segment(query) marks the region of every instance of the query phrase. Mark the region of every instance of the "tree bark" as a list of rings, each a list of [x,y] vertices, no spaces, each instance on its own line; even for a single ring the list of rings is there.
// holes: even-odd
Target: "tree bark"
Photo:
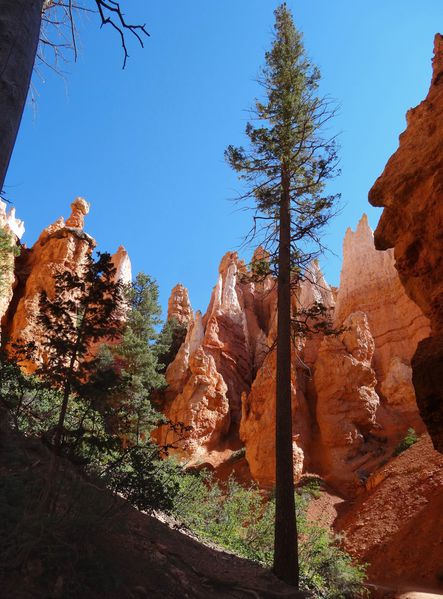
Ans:
[[[2,192],[7,171],[17,135],[29,88],[40,33],[42,9],[44,0],[0,0],[0,192]]]
[[[274,574],[285,582],[298,587],[299,581],[298,549],[293,476],[292,419],[291,390],[291,280],[291,235],[289,179],[284,172],[282,178],[282,190],[280,206],[280,225],[278,268],[278,306],[276,396],[276,437],[275,441],[276,451],[276,504],[274,560]]]

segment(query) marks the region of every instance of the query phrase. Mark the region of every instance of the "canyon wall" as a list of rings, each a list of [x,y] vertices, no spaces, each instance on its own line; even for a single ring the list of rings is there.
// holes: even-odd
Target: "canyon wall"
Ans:
[[[377,414],[377,421],[389,437],[401,433],[411,426],[419,432],[424,432],[424,425],[418,413],[412,381],[411,360],[419,342],[430,333],[430,323],[420,309],[407,295],[401,283],[396,268],[393,250],[377,251],[374,245],[374,235],[368,223],[367,216],[363,215],[354,232],[348,227],[343,243],[343,261],[334,317],[336,325],[340,326],[349,315],[357,311],[364,312],[367,318],[370,333],[374,341],[374,350],[371,363],[376,375],[376,390],[381,399]]]
[[[298,480],[303,473],[318,473],[343,493],[355,494],[378,465],[390,457],[394,448],[411,425],[420,433],[424,428],[416,407],[410,363],[418,342],[429,334],[429,321],[404,292],[395,268],[393,250],[377,251],[373,245],[373,234],[364,216],[354,231],[348,230],[344,239],[343,263],[339,290],[332,289],[325,280],[317,262],[312,262],[305,279],[294,292],[292,301],[294,313],[321,304],[339,332],[331,336],[318,332],[294,339],[292,349],[292,385],[294,476]],[[258,280],[235,252],[228,252],[221,260],[217,281],[205,314],[193,313],[187,290],[181,283],[173,289],[168,305],[168,319],[179,323],[186,331],[185,339],[166,371],[167,388],[160,396],[163,412],[179,427],[164,426],[156,432],[157,439],[166,444],[174,442],[176,453],[190,466],[208,465],[228,473],[230,465],[240,461],[244,475],[269,488],[274,484],[275,345],[277,316],[275,279],[270,275]],[[82,229],[89,206],[81,197],[71,204],[72,214],[65,222],[62,217],[45,229],[31,249],[24,248],[16,262],[13,297],[4,319],[4,334],[11,341],[38,341],[35,319],[41,291],[53,295],[55,274],[64,270],[79,272],[86,257],[95,247],[95,241]],[[121,246],[113,257],[117,278],[129,283],[131,277],[130,260]],[[251,262],[267,260],[266,253],[259,248]],[[11,297],[12,283],[11,279],[5,302]]]
[[[400,136],[399,147],[389,160],[382,174],[376,181],[369,194],[369,199],[372,205],[384,208],[375,233],[375,245],[380,250],[394,249],[395,265],[401,282],[409,296],[429,319],[432,333],[420,342],[412,361],[414,386],[421,415],[427,427],[436,448],[443,452],[443,212],[443,36],[437,34],[435,38],[432,81],[426,100],[407,112],[407,128]]]
[[[294,475],[297,480],[305,472],[317,472],[345,492],[356,493],[373,470],[388,457],[410,426],[420,433],[424,428],[415,401],[410,362],[418,342],[429,333],[429,321],[406,294],[399,280],[391,250],[380,252],[374,248],[372,231],[364,215],[355,231],[348,229],[344,241],[344,256],[339,290],[332,290],[324,278],[316,261],[311,266],[306,279],[293,294],[293,311],[322,303],[340,333],[329,337],[319,333],[294,340],[292,378]],[[242,451],[252,478],[266,488],[274,485],[275,386],[276,282],[270,275],[258,282],[235,252],[228,252],[221,261],[218,280],[205,315],[198,313],[193,318],[187,293],[181,285],[174,288],[169,303],[169,317],[180,319],[183,312],[189,325],[186,339],[166,372],[168,386],[163,399],[163,409],[168,417],[189,427],[176,450],[191,465],[212,465],[215,469]],[[157,436],[164,442],[174,440],[171,431],[165,426]],[[260,248],[251,263],[263,256]]]

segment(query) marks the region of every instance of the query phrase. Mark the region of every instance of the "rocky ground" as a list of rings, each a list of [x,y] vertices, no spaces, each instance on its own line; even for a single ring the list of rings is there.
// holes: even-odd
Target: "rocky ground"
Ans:
[[[341,497],[330,489],[322,493],[319,498],[310,504],[309,514],[312,519],[321,521],[343,536],[343,546],[361,561],[369,564],[368,571],[371,595],[375,599],[423,599],[443,596],[443,529],[442,524],[443,502],[443,456],[433,449],[429,436],[424,434],[417,443],[392,460],[368,479],[365,490],[354,500]]]

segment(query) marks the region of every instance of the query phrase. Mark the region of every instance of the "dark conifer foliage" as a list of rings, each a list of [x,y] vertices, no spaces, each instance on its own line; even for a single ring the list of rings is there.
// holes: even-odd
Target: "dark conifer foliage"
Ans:
[[[56,275],[54,293],[50,298],[44,291],[40,298],[40,309],[36,319],[38,330],[42,336],[38,346],[45,350],[38,360],[39,365],[35,373],[39,378],[63,394],[59,417],[53,440],[55,450],[60,453],[63,440],[65,416],[71,394],[89,400],[104,396],[114,381],[104,376],[101,366],[102,357],[94,349],[94,345],[105,340],[112,341],[121,335],[124,315],[123,288],[120,282],[114,280],[116,272],[109,254],[103,252],[95,261],[92,256],[88,256],[82,269],[77,272],[66,270]],[[38,347],[26,347],[29,357],[35,356]]]

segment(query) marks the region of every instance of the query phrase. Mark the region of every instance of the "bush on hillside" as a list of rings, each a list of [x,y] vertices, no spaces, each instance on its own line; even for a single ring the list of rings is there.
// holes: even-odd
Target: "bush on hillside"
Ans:
[[[418,437],[414,429],[409,427],[405,436],[397,446],[393,452],[393,456],[397,456],[408,449],[414,444],[418,441]]]
[[[211,475],[201,473],[182,475],[179,480],[180,488],[175,498],[172,511],[177,519],[184,524],[199,537],[212,542],[240,556],[259,562],[268,567],[272,566],[274,535],[274,525],[275,503],[273,497],[266,497],[256,486],[244,487],[231,478],[224,487],[217,483]],[[306,512],[307,505],[313,494],[309,491],[296,496],[300,559],[301,585],[302,589],[312,591],[315,597],[321,599],[353,599],[364,596],[365,566],[353,562],[352,557],[339,547],[339,539],[326,529],[309,521]]]

